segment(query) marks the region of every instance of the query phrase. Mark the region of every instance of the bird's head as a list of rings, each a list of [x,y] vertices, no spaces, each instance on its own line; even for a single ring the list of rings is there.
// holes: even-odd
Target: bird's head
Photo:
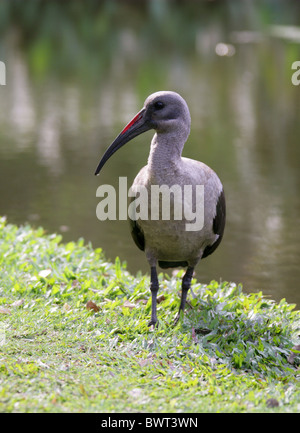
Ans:
[[[160,91],[150,95],[146,100],[143,107],[124,128],[121,132],[107,149],[99,163],[95,173],[97,176],[108,159],[120,148],[135,137],[146,131],[153,129],[159,134],[172,133],[181,138],[184,143],[187,138],[190,130],[191,119],[188,107],[184,99],[177,93],[170,91]]]

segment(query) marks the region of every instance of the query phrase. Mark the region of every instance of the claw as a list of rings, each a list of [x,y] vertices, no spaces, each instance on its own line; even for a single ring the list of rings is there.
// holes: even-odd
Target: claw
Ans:
[[[157,321],[150,320],[149,324],[148,322],[148,327],[154,326],[153,327],[153,328],[157,328],[159,324],[159,322]]]

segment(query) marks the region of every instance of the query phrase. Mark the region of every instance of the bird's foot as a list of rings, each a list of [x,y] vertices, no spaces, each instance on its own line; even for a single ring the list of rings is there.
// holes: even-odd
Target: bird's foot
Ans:
[[[180,309],[177,313],[175,317],[173,322],[173,326],[176,326],[181,316],[181,311],[182,313],[184,312]]]
[[[176,326],[179,320],[180,316],[180,315],[177,314],[175,317],[174,321],[173,322],[173,326]]]
[[[151,327],[153,327],[153,329],[158,327],[159,323],[158,320],[154,321],[155,320],[150,320],[150,322],[148,324],[149,329]]]
[[[173,326],[176,326],[180,318],[180,313],[177,313],[173,322]]]

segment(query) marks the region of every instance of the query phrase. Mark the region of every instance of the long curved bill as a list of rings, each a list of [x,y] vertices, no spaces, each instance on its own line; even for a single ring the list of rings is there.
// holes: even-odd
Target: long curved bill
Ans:
[[[119,149],[129,141],[133,139],[133,138],[152,128],[147,121],[145,117],[145,108],[141,109],[134,117],[124,128],[121,132],[107,149],[99,163],[95,172],[95,175],[98,175],[100,171],[108,159]]]

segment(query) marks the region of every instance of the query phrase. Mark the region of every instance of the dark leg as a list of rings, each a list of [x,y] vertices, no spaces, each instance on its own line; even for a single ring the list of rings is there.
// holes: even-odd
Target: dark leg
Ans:
[[[149,326],[153,325],[157,327],[158,323],[156,311],[157,299],[157,295],[159,287],[156,268],[157,267],[153,266],[151,268],[151,283],[150,287],[152,299],[151,320],[148,325]]]
[[[192,267],[188,267],[186,272],[182,280],[182,288],[181,301],[180,305],[179,310],[175,318],[174,325],[176,325],[180,317],[181,310],[183,313],[184,311],[188,290],[190,289],[192,277],[193,277],[194,268]]]

